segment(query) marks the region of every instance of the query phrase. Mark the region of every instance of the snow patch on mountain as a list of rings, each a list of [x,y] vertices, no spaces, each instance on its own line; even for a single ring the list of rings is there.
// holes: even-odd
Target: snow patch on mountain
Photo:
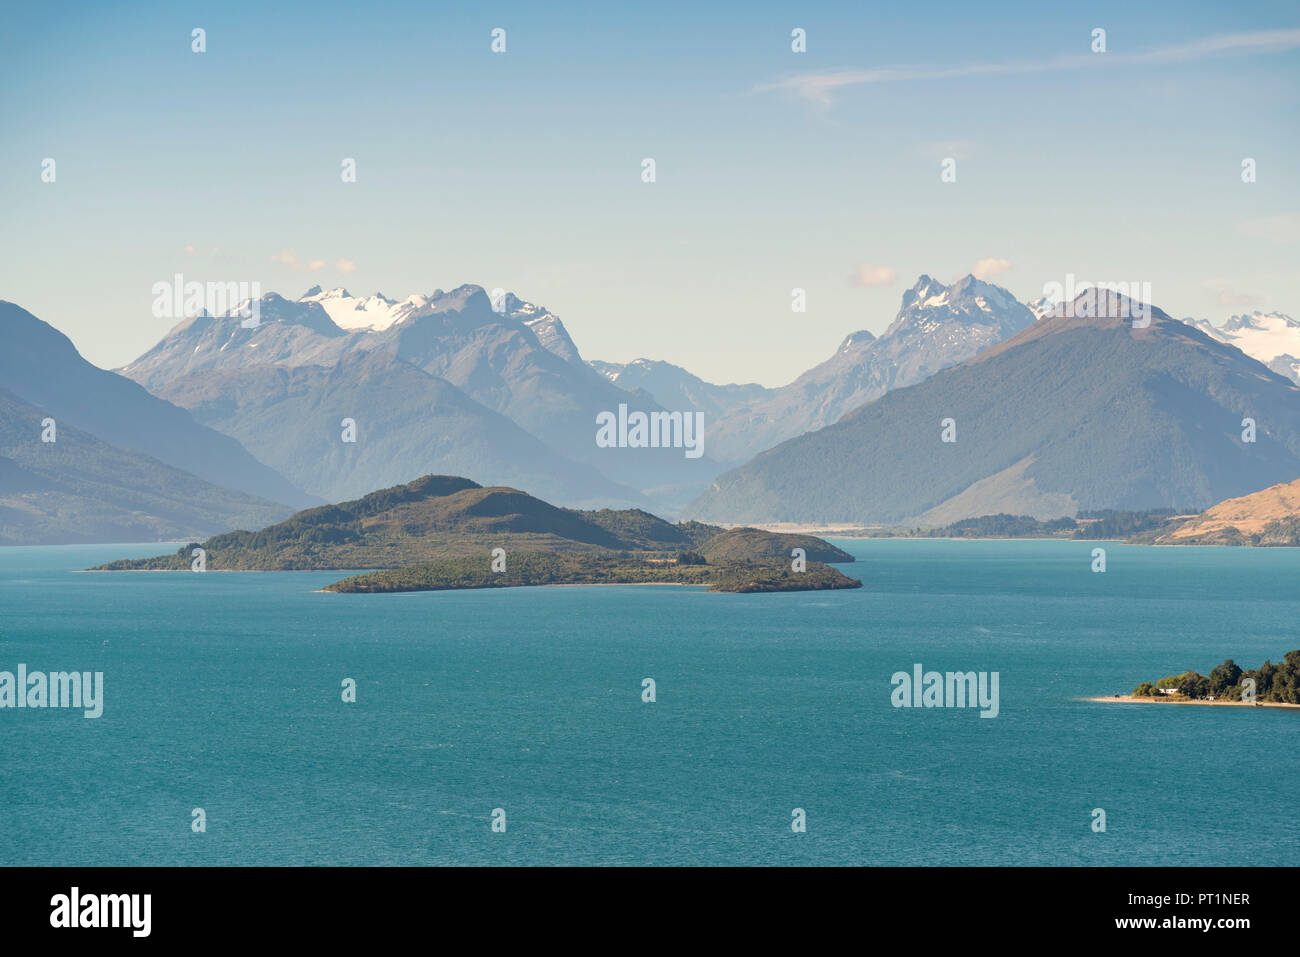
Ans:
[[[365,297],[355,297],[345,288],[341,287],[326,291],[320,291],[320,287],[316,286],[301,298],[299,302],[317,302],[339,327],[348,330],[384,330],[403,317],[395,307],[403,304],[387,298],[380,293]]]
[[[1300,321],[1280,312],[1256,312],[1232,316],[1218,326],[1205,319],[1184,318],[1184,322],[1198,329],[1217,341],[1234,346],[1278,372],[1300,383]]]
[[[1028,302],[1027,307],[1034,316],[1036,320],[1053,314],[1060,303],[1050,299],[1046,296],[1041,296]]]

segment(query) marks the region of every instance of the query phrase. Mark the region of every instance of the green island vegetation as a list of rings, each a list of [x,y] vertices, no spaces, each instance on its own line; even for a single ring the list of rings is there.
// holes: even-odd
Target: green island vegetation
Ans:
[[[363,587],[351,585],[353,578],[329,587],[337,592],[490,587],[530,584],[668,582],[708,585],[719,591],[770,591],[857,587],[862,584],[824,565],[854,561],[850,554],[815,536],[769,532],[751,528],[728,529],[698,522],[672,523],[639,509],[582,510],[557,507],[511,487],[484,487],[467,479],[449,476],[426,476],[404,485],[378,491],[353,501],[307,509],[258,532],[234,531],[183,546],[171,555],[107,562],[93,571],[160,570],[190,571],[196,548],[203,550],[206,571],[376,570]],[[497,547],[507,550],[507,573],[490,571],[490,555]],[[794,549],[803,549],[806,571],[794,572]]]
[[[1142,682],[1131,692],[1134,698],[1167,698],[1171,700],[1211,700],[1242,701],[1244,688],[1242,682],[1247,677],[1255,680],[1255,701],[1294,704],[1300,704],[1300,649],[1285,653],[1282,662],[1274,663],[1267,660],[1259,669],[1243,671],[1231,658],[1214,667],[1207,676],[1191,671],[1165,677],[1154,683]]]
[[[1079,512],[1077,518],[1065,517],[1041,520],[1028,516],[1003,513],[969,518],[938,527],[871,529],[856,533],[856,537],[965,538],[1054,538],[1080,540],[1128,540],[1144,534],[1157,534],[1175,520],[1195,513],[1165,508],[1142,511],[1105,509]]]
[[[711,591],[740,593],[852,588],[861,587],[861,582],[819,562],[808,562],[805,571],[793,572],[790,561],[772,561],[714,564],[706,563],[698,553],[684,553],[675,560],[656,562],[627,558],[558,553],[520,552],[506,555],[504,571],[494,571],[490,556],[438,560],[420,565],[353,576],[325,587],[324,591],[344,593],[372,593],[571,584],[665,584],[708,585]]]

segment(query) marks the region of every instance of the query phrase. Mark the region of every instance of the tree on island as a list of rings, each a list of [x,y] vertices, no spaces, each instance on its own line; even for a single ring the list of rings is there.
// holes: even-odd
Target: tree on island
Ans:
[[[1255,682],[1256,701],[1300,704],[1300,650],[1294,650],[1286,653],[1282,662],[1274,663],[1267,660],[1256,670],[1242,670],[1231,658],[1216,666],[1207,677],[1192,671],[1160,678],[1154,686],[1149,682],[1141,682],[1132,692],[1133,697],[1153,697],[1167,689],[1175,691],[1177,697],[1194,700],[1212,697],[1236,701],[1243,700],[1243,681],[1250,679]]]
[[[1184,676],[1178,687],[1179,694],[1191,699],[1197,699],[1207,697],[1210,691],[1210,682],[1208,678],[1190,670]]]
[[[1209,675],[1209,689],[1212,694],[1221,695],[1227,692],[1230,687],[1239,685],[1240,679],[1243,672],[1232,659],[1227,659],[1221,664],[1212,669]]]

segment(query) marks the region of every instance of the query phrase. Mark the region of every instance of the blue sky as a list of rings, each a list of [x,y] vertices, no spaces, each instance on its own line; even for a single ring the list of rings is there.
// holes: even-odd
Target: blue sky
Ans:
[[[229,3],[53,4],[8,9],[0,50],[0,292],[67,333],[93,363],[124,365],[158,340],[172,323],[151,315],[152,285],[177,273],[202,281],[254,281],[294,298],[314,284],[398,297],[471,282],[508,289],[559,314],[586,357],[622,362],[642,355],[676,362],[709,379],[781,385],[829,355],[848,332],[884,329],[920,272],[948,281],[976,268],[1026,301],[1070,273],[1084,280],[1150,282],[1155,303],[1174,315],[1220,319],[1255,308],[1300,315],[1300,4],[1279,3],[898,4],[653,4]],[[807,289],[808,312],[791,313],[791,288]],[[940,182],[940,161],[957,159],[957,182]],[[490,52],[492,28],[506,29],[507,53]],[[207,53],[191,53],[192,28],[206,29]],[[807,30],[807,53],[791,52],[792,28]],[[343,158],[356,158],[357,183],[340,181]],[[642,158],[656,159],[657,182],[641,183]],[[1244,157],[1257,160],[1257,183],[1240,181]],[[1090,52],[1095,27],[1106,29],[1107,53]],[[57,181],[41,182],[43,158],[56,159]]]

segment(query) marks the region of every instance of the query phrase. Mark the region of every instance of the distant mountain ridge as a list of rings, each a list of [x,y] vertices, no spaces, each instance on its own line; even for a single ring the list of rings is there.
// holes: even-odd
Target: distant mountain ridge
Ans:
[[[1083,297],[964,362],[910,387],[892,390],[825,429],[785,442],[721,477],[684,514],[714,521],[937,525],[988,514],[1022,514],[1044,519],[1076,514],[1079,509],[1201,507],[1300,476],[1300,389],[1260,363],[1151,307],[1149,327],[1139,328],[1120,316],[1129,303],[1105,296],[1100,315],[1088,316]],[[1242,441],[1243,419],[1259,423],[1256,442]],[[955,441],[942,440],[949,419]]]
[[[42,440],[49,411],[23,401],[0,387],[0,545],[46,545],[189,539],[241,527],[256,527],[284,518],[288,507],[214,485],[135,450],[117,448],[66,420],[56,420],[49,442]]]
[[[196,422],[189,412],[151,394],[134,381],[88,363],[66,336],[17,305],[0,300],[0,336],[5,344],[0,350],[0,385],[19,398],[46,411],[56,419],[85,431],[116,447],[137,450],[173,467],[192,474],[213,485],[241,491],[255,498],[298,507],[318,501],[258,460],[232,438]]]
[[[894,322],[877,338],[864,331],[847,335],[833,356],[794,381],[747,407],[734,409],[712,427],[710,438],[715,457],[728,462],[741,462],[790,438],[823,428],[888,391],[919,382],[944,368],[958,364],[1034,323],[1034,315],[1007,290],[968,275],[948,286],[924,274],[904,295]]]
[[[201,391],[205,396],[204,420],[251,442],[263,454],[284,461],[250,438],[257,426],[241,422],[240,405],[212,395],[212,384],[194,386],[179,380],[213,369],[227,370],[264,364],[336,366],[345,355],[383,351],[451,384],[485,408],[507,417],[563,457],[602,473],[579,483],[572,494],[561,494],[562,482],[538,469],[524,470],[509,480],[541,489],[568,503],[627,503],[642,495],[671,513],[702,491],[719,470],[716,461],[740,462],[788,437],[819,429],[888,389],[916,381],[963,360],[1033,321],[1033,315],[1004,289],[968,276],[948,286],[925,275],[906,293],[895,321],[879,339],[864,331],[847,336],[834,356],[782,389],[710,383],[671,363],[643,359],[624,364],[584,361],[560,319],[548,310],[506,292],[495,309],[482,287],[469,285],[395,301],[381,294],[358,298],[343,288],[327,291],[314,287],[295,303],[271,293],[261,299],[262,326],[249,330],[227,318],[191,320],[176,327],[160,343],[121,372],[187,407]],[[698,411],[705,415],[704,458],[688,461],[674,450],[606,449],[595,446],[593,424],[598,412],[615,412],[621,402],[644,411]],[[375,457],[343,485],[330,481],[312,485],[338,495],[406,476]],[[417,471],[467,471],[464,460],[429,457]],[[382,408],[362,405],[354,415],[377,423],[386,414]],[[498,473],[484,473],[480,477],[494,482]]]
[[[831,357],[779,390],[751,384],[714,385],[671,363],[642,359],[627,363],[585,362],[562,321],[547,309],[497,289],[495,301],[474,284],[396,299],[314,287],[295,302],[271,293],[261,298],[261,326],[245,329],[235,315],[186,320],[122,372],[241,442],[296,483],[325,498],[343,498],[431,471],[470,474],[488,483],[530,487],[568,506],[649,504],[673,514],[708,487],[723,461],[742,463],[789,439],[822,431],[879,398],[978,357],[989,359],[1010,341],[1028,342],[1074,305],[1039,299],[1025,307],[1007,290],[969,275],[949,284],[924,274],[903,294],[897,317],[879,337],[865,330],[848,334]],[[646,410],[696,410],[705,416],[705,460],[689,460],[674,449],[601,448],[594,442],[595,416],[625,405]],[[1040,457],[1023,457],[939,509],[902,517],[947,524],[976,504],[1027,514],[1067,514],[1084,504],[1064,491],[1044,496],[1029,476],[1047,467]],[[1212,338],[1262,352],[1264,339],[1276,353],[1273,368],[1290,373],[1288,344],[1300,325],[1280,314],[1256,314],[1207,329]],[[348,448],[335,440],[345,415],[361,425],[365,442]],[[1124,507],[1126,501],[1095,501],[1092,507]]]
[[[664,407],[670,409],[687,409],[703,412],[710,423],[732,411],[743,408],[770,397],[775,391],[754,383],[718,385],[707,382],[683,368],[666,362],[641,358],[628,363],[614,363],[592,360],[589,365],[616,385],[627,390],[643,390],[651,395]]]
[[[373,490],[399,484],[435,465],[447,473],[475,475],[491,484],[533,487],[539,494],[575,504],[593,503],[646,504],[640,492],[606,479],[596,470],[565,458],[504,416],[486,408],[445,380],[429,374],[383,350],[347,352],[333,366],[264,364],[181,377],[160,388],[158,395],[188,409],[200,421],[233,436],[258,457],[297,484],[328,502],[357,498]],[[354,421],[358,440],[349,444],[340,440],[345,417]]]
[[[702,459],[687,459],[680,449],[606,449],[595,444],[597,415],[634,401],[646,412],[661,410],[649,394],[625,392],[582,362],[559,320],[547,311],[507,294],[498,313],[481,286],[468,285],[396,301],[379,296],[356,299],[342,289],[326,293],[315,289],[296,303],[272,293],[260,298],[261,325],[246,329],[235,315],[189,320],[172,329],[156,346],[120,371],[150,388],[183,403],[205,401],[204,417],[231,434],[249,436],[261,427],[242,416],[259,416],[272,397],[255,395],[247,375],[221,379],[233,392],[216,396],[213,384],[189,380],[214,370],[242,370],[266,365],[338,367],[346,357],[379,352],[455,387],[485,411],[502,415],[550,449],[544,457],[524,443],[522,467],[513,476],[570,504],[598,501],[623,505],[647,492],[679,506],[699,491],[716,471],[706,445]],[[420,461],[412,449],[395,458],[398,441],[386,406],[366,403],[374,389],[352,392],[352,407],[337,406],[336,413],[370,423],[372,437],[383,431],[393,440],[354,465],[346,486],[330,479],[315,486],[349,493],[435,470],[461,471],[467,460],[433,452]],[[502,445],[489,457],[500,463],[515,452]],[[499,471],[479,473],[487,481],[508,473]],[[484,434],[506,435],[498,426]]]
[[[1262,362],[1274,371],[1300,383],[1300,322],[1280,312],[1263,313],[1256,311],[1250,314],[1234,315],[1218,326],[1204,320],[1187,319],[1183,320],[1218,341],[1233,345]]]

